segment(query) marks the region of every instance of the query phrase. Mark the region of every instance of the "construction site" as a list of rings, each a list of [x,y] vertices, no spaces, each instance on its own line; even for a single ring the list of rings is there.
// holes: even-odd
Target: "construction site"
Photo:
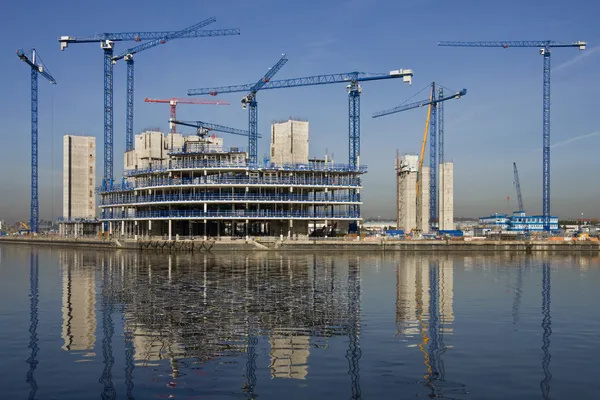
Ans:
[[[363,188],[362,176],[368,171],[360,156],[360,102],[363,83],[374,81],[394,81],[412,84],[413,69],[393,69],[383,73],[349,72],[274,80],[275,76],[289,60],[285,54],[255,81],[229,86],[189,89],[187,98],[145,99],[146,103],[161,103],[170,105],[169,133],[149,129],[134,135],[134,55],[180,38],[203,38],[240,35],[239,29],[203,29],[217,20],[212,17],[179,31],[155,32],[105,33],[82,37],[60,36],[59,41],[61,51],[78,44],[99,43],[104,56],[104,125],[101,181],[96,185],[96,139],[66,135],[64,144],[63,215],[60,219],[62,236],[117,235],[131,237],[158,236],[168,240],[180,237],[268,236],[281,238],[328,237],[359,234],[363,222],[361,192]],[[405,235],[449,234],[454,232],[454,162],[444,159],[444,105],[447,100],[458,99],[467,94],[467,90],[454,91],[432,81],[426,99],[375,113],[375,118],[423,107],[428,109],[420,154],[409,151],[395,159],[397,229]],[[348,97],[348,158],[342,164],[328,155],[315,156],[309,155],[309,122],[299,119],[276,121],[271,125],[269,155],[260,161],[258,154],[259,133],[257,93],[263,90],[341,84],[346,86]],[[557,225],[550,213],[549,117],[550,49],[556,47],[586,48],[586,42],[561,43],[550,41],[514,42],[439,42],[439,46],[472,47],[539,47],[544,58],[543,185],[543,212],[532,220],[531,230],[556,231]],[[242,92],[241,106],[248,112],[248,129],[244,130],[202,121],[182,121],[177,118],[177,104],[229,105],[229,101],[193,97],[198,96],[217,96]],[[31,189],[30,234],[39,232],[37,121],[38,74],[54,85],[55,80],[34,50],[28,53],[18,50],[18,57],[31,67],[32,112]],[[114,135],[113,67],[122,62],[127,66],[126,130],[123,135]],[[114,139],[125,141],[124,170],[121,176],[114,171]],[[248,140],[247,148],[225,146],[226,139],[215,134],[246,136]],[[135,46],[116,55],[114,45],[119,42],[136,42]],[[177,130],[178,126],[194,127],[197,134],[185,135]]]

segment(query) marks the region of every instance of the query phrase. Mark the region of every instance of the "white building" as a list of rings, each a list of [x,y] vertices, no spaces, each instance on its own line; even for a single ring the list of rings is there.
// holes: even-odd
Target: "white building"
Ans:
[[[63,217],[67,220],[71,220],[77,218],[95,218],[96,210],[95,196],[96,156],[96,141],[94,137],[65,135],[63,139]]]
[[[417,213],[417,229],[424,233],[428,233],[430,230],[429,218],[430,202],[430,190],[429,186],[430,180],[430,168],[424,165],[421,170],[419,180]]]
[[[397,228],[402,230],[407,234],[417,227],[417,206],[416,187],[417,181],[418,159],[418,155],[405,155],[400,158],[397,154],[396,159],[397,207]]]
[[[453,162],[446,162],[439,165],[438,174],[438,230],[454,230],[453,211]]]
[[[307,121],[290,120],[271,124],[271,133],[270,156],[271,163],[276,165],[293,164],[308,164],[309,122]]]

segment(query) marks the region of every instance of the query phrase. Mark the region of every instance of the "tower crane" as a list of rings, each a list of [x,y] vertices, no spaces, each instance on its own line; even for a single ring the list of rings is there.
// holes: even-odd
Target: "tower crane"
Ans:
[[[125,59],[127,66],[127,96],[126,103],[127,107],[126,118],[126,151],[133,150],[133,115],[134,109],[133,105],[134,91],[134,60],[133,55],[140,52],[166,43],[171,40],[183,37],[191,32],[197,31],[202,28],[216,21],[214,17],[210,18],[193,25],[181,31],[166,36],[162,38],[143,43],[127,50],[118,56],[112,57],[113,64],[121,59]],[[240,34],[239,30],[221,32],[216,36],[223,36],[233,34]]]
[[[139,42],[146,40],[160,41],[177,33],[179,31],[138,32],[112,33],[102,33],[94,35],[81,37],[62,36],[58,39],[60,43],[61,50],[66,49],[69,44],[88,43],[99,43],[104,53],[104,166],[102,188],[111,188],[113,180],[113,69],[114,46],[115,42],[124,41],[132,41]],[[219,30],[199,30],[188,32],[178,37],[180,38],[209,37],[217,36],[239,35],[239,29],[221,29]],[[130,88],[133,92],[133,83]]]
[[[433,81],[431,84],[431,91],[429,99],[419,101],[407,104],[403,104],[390,109],[378,112],[373,114],[373,118],[375,118],[429,105],[430,107],[428,113],[427,120],[429,124],[430,146],[430,205],[429,209],[430,215],[430,225],[433,229],[433,224],[437,219],[437,171],[438,163],[437,159],[438,153],[437,130],[436,117],[437,107],[444,102],[451,99],[458,99],[467,94],[467,89],[462,89],[461,91],[445,96],[442,90],[436,94],[436,85]],[[427,123],[423,141],[419,163],[419,175],[420,175],[423,162],[424,152],[427,139]],[[439,149],[440,163],[443,158],[443,149]],[[443,125],[443,117],[439,122]],[[443,138],[440,145],[443,146]],[[443,136],[443,126],[441,130]],[[417,187],[417,197],[418,195],[418,185]]]
[[[39,209],[38,186],[38,75],[40,74],[52,84],[56,84],[56,81],[45,67],[35,48],[26,54],[22,49],[17,49],[17,55],[21,60],[30,66],[31,70],[31,189],[30,212],[30,230],[32,234],[38,233],[39,229]]]
[[[145,98],[145,103],[168,103],[170,106],[170,117],[173,121],[177,119],[176,112],[177,104],[200,104],[223,105],[230,105],[230,103],[226,101],[220,100],[199,100],[182,98],[160,99],[155,99]],[[176,133],[176,128],[174,123],[170,123],[170,133]]]
[[[197,128],[198,136],[204,137],[208,135],[208,132],[212,131],[225,133],[243,136],[249,136],[252,134],[248,131],[228,127],[211,123],[200,121],[181,121],[170,119],[170,123],[173,124],[187,126]],[[262,137],[259,134],[258,137]]]
[[[258,105],[256,99],[256,95],[259,90],[264,89],[271,79],[285,64],[288,60],[284,53],[279,61],[272,67],[268,71],[259,81],[253,84],[245,85],[240,85],[233,87],[225,87],[210,89],[193,89],[188,91],[188,95],[192,95],[209,94],[215,96],[219,93],[248,92],[241,100],[242,108],[245,109],[249,106],[249,126],[248,130],[250,133],[248,141],[248,164],[252,167],[257,167],[258,153],[257,145],[258,133]]]
[[[313,76],[271,81],[265,81],[260,90],[323,85],[337,83],[346,83],[349,96],[349,166],[353,169],[358,169],[360,152],[360,94],[362,89],[358,83],[369,81],[402,78],[404,82],[412,83],[413,71],[409,69],[399,69],[388,73],[370,74],[359,72],[354,72]],[[255,83],[212,88],[190,89],[187,95],[216,95],[220,93],[248,92],[252,95]],[[255,153],[251,156],[256,166],[256,142],[248,147]],[[257,119],[255,113],[253,121],[251,116],[251,131],[256,128]],[[252,99],[256,100],[254,96],[242,98],[243,107]],[[254,139],[250,137],[249,144]]]
[[[570,47],[576,47],[581,50],[585,50],[587,43],[583,41],[571,42],[539,41],[474,41],[470,42],[450,41],[443,41],[438,43],[438,46],[471,47],[499,47],[503,48],[516,47],[532,47],[539,48],[540,53],[543,57],[543,147],[543,161],[542,165],[543,175],[542,185],[543,195],[543,206],[544,230],[550,231],[550,93],[551,71],[551,48]]]
[[[525,211],[524,210],[521,191],[520,183],[517,166],[515,162],[513,162],[514,176],[514,183],[517,195],[518,205],[518,210],[521,212]]]

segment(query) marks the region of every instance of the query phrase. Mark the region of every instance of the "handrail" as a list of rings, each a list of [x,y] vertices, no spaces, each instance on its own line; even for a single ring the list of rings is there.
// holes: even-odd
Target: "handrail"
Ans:
[[[205,212],[201,210],[166,210],[144,211],[116,211],[106,210],[101,220],[116,219],[141,219],[164,218],[197,218],[201,219],[208,218],[235,218],[246,219],[269,218],[278,218],[282,219],[291,218],[315,218],[319,219],[336,218],[342,218],[353,219],[360,218],[360,212],[350,210],[345,212],[295,211],[286,210],[276,211],[269,210],[251,211],[247,210],[225,211],[209,211]]]
[[[200,193],[196,194],[190,193],[186,194],[156,195],[137,196],[133,195],[105,195],[100,202],[101,206],[140,203],[174,202],[178,201],[195,202],[227,201],[230,202],[253,202],[258,201],[281,202],[335,203],[344,202],[360,202],[360,194],[325,196],[325,192],[317,195],[273,194],[228,194]]]

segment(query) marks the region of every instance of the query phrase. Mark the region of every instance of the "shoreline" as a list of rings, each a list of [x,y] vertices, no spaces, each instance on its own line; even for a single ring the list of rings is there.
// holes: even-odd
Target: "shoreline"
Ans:
[[[10,243],[15,244],[69,247],[81,247],[103,249],[116,249],[163,252],[252,251],[304,251],[308,252],[323,251],[384,251],[395,252],[399,251],[424,252],[479,252],[483,251],[496,252],[522,252],[547,251],[570,252],[600,252],[600,243],[589,241],[505,241],[493,240],[479,241],[411,240],[407,241],[389,240],[366,241],[318,240],[282,240],[270,238],[259,240],[232,239],[212,240],[144,240],[122,239],[82,239],[2,237],[0,243]]]

